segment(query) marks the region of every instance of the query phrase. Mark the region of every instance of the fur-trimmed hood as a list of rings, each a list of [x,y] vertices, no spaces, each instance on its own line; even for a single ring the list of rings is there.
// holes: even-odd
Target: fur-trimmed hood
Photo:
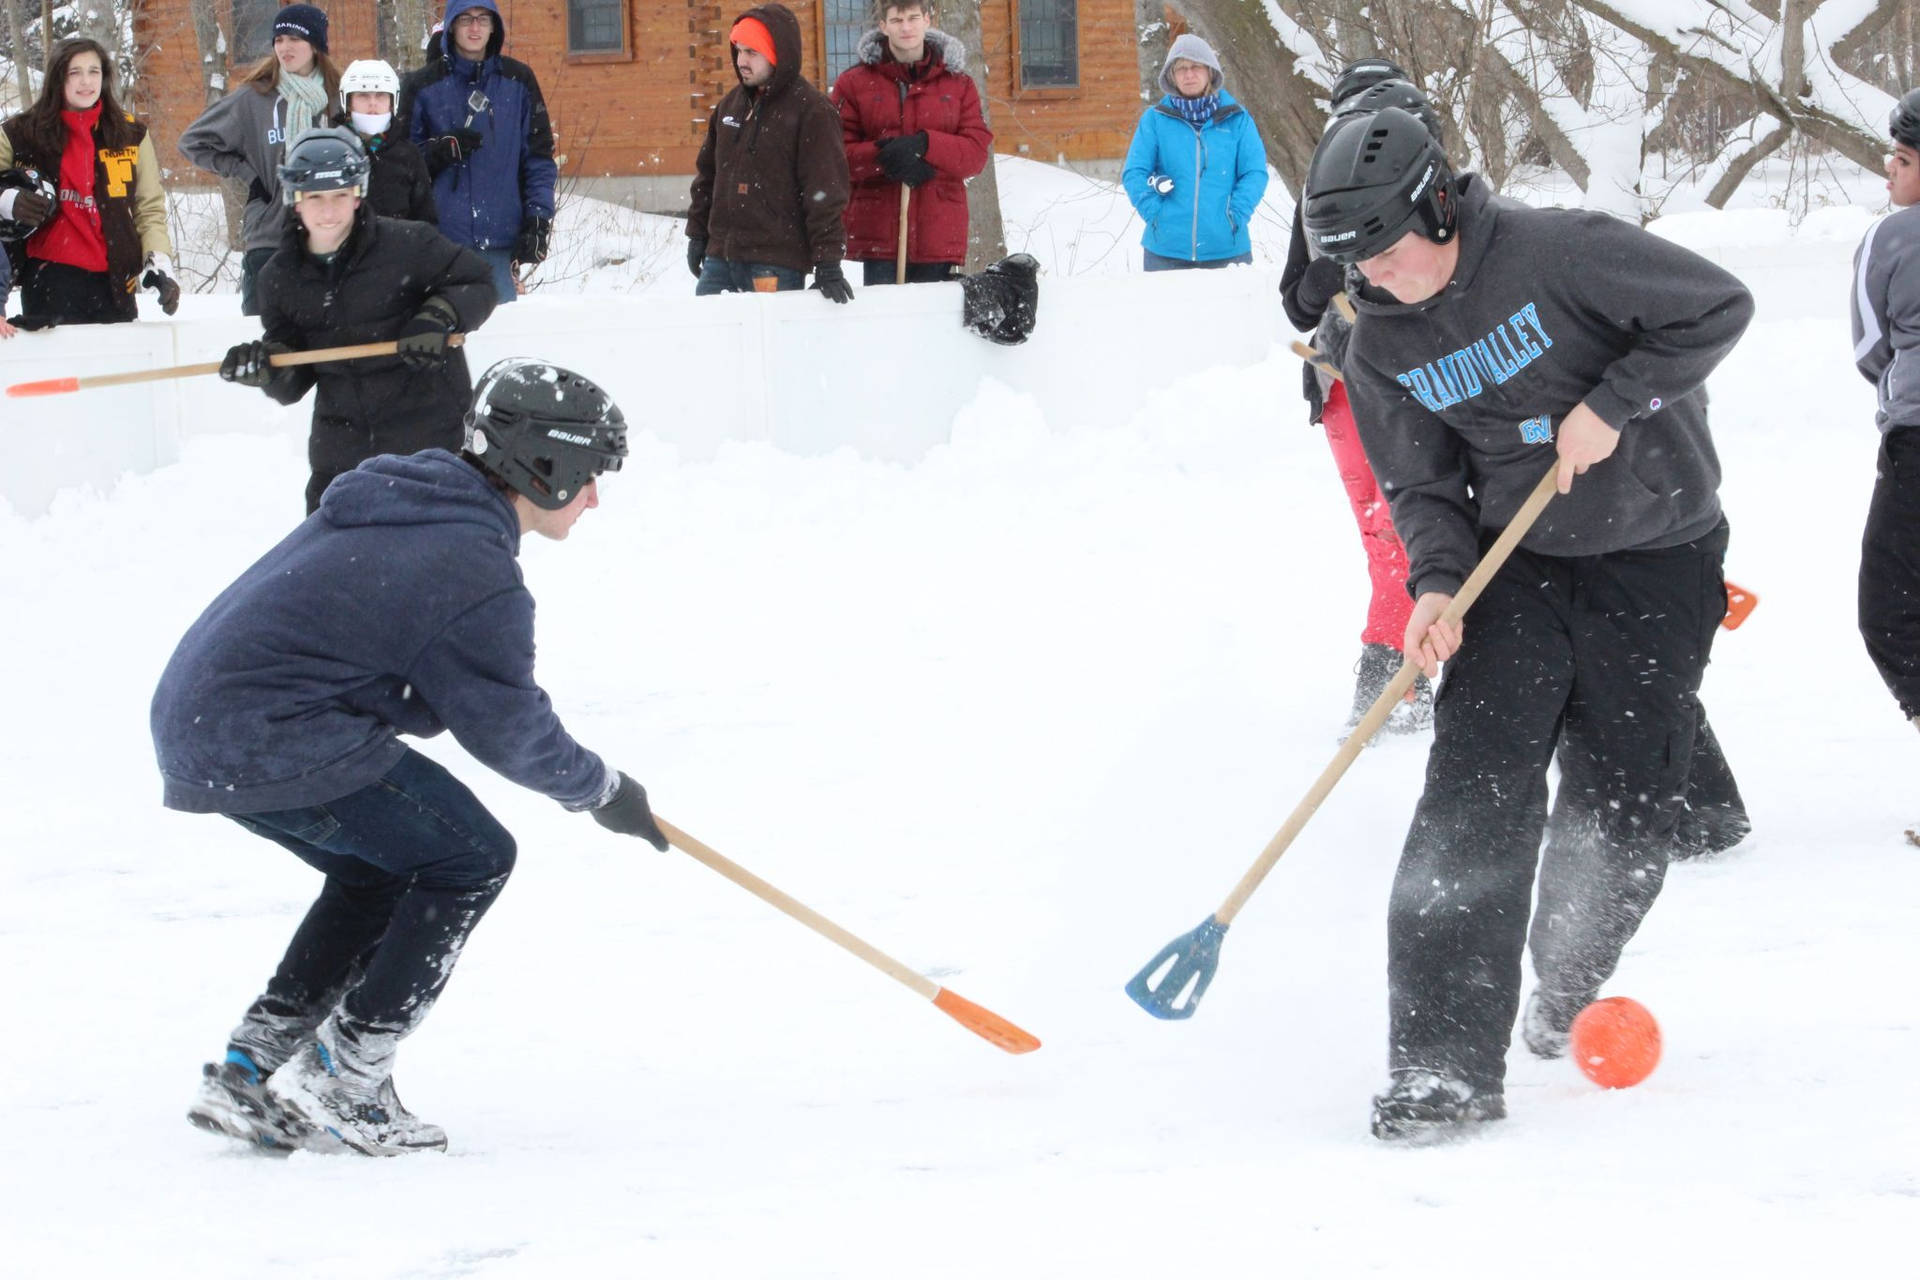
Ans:
[[[925,38],[927,48],[934,54],[937,61],[956,74],[967,74],[965,62],[966,55],[965,46],[957,39],[937,29],[929,28]],[[857,58],[864,63],[877,66],[891,57],[884,31],[875,27],[862,36],[857,46]]]

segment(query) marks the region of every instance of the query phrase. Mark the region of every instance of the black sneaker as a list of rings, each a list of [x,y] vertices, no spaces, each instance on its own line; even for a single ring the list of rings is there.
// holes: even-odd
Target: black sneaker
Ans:
[[[1730,850],[1742,843],[1752,831],[1752,824],[1744,808],[1728,805],[1712,805],[1701,808],[1684,806],[1675,826],[1669,856],[1676,861],[1708,857]]]
[[[1551,993],[1537,986],[1529,996],[1522,1014],[1520,1027],[1522,1039],[1529,1051],[1538,1058],[1551,1060],[1565,1057],[1568,1050],[1571,1026],[1576,1016],[1590,1002],[1586,997]]]
[[[199,1129],[244,1142],[269,1155],[288,1156],[302,1145],[306,1127],[284,1112],[266,1092],[264,1079],[256,1066],[246,1054],[230,1049],[224,1062],[204,1064],[200,1090],[186,1116]]]
[[[1465,1135],[1483,1123],[1505,1118],[1506,1112],[1502,1093],[1477,1091],[1464,1082],[1424,1069],[1396,1069],[1390,1087],[1372,1100],[1371,1132],[1378,1139],[1416,1145],[1445,1141]]]
[[[1354,731],[1397,672],[1404,660],[1404,655],[1390,645],[1365,644],[1353,669],[1356,676],[1352,705],[1342,736],[1342,742]]]

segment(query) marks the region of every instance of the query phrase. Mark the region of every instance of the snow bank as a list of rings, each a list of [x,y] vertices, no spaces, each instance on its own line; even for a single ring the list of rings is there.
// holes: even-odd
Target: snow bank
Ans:
[[[910,463],[950,437],[956,414],[988,378],[1029,399],[1055,429],[1126,421],[1143,398],[1198,371],[1248,367],[1265,359],[1282,328],[1275,270],[1246,268],[1137,277],[1043,278],[1037,332],[1020,348],[997,347],[962,329],[959,284],[864,290],[850,306],[834,306],[815,293],[713,297],[529,297],[499,311],[470,341],[473,371],[511,355],[541,356],[566,364],[609,387],[633,424],[656,435],[688,460],[708,460],[726,440],[763,441],[804,457],[850,448],[867,457]],[[18,434],[0,494],[22,516],[43,515],[60,489],[81,486],[107,490],[125,473],[144,473],[179,459],[182,441],[195,435],[249,429],[305,431],[311,405],[263,413],[260,394],[203,376],[9,402],[9,419],[36,418],[58,428]],[[228,345],[258,335],[257,323],[236,315],[234,298],[200,297],[176,320],[30,333],[0,345],[0,383],[110,373],[218,360]]]

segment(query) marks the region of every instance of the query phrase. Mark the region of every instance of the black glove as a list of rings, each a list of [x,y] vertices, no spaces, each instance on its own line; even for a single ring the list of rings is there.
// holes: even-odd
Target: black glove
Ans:
[[[170,316],[177,312],[181,292],[180,287],[171,274],[171,263],[164,254],[150,253],[146,257],[141,286],[156,291],[164,313]]]
[[[397,340],[397,354],[409,370],[423,372],[437,368],[445,361],[449,346],[448,337],[457,328],[458,314],[444,298],[436,296],[428,299],[418,312],[405,323]]]
[[[269,360],[270,356],[287,352],[290,348],[282,344],[257,340],[232,346],[223,359],[219,373],[223,381],[264,390],[276,372]]]
[[[961,277],[963,289],[963,324],[970,330],[992,342],[1003,345],[1018,345],[1026,340],[1035,325],[1038,297],[1037,274],[1039,267],[1037,260],[1026,254],[1017,254],[991,264],[980,273]]]
[[[524,265],[533,266],[544,262],[549,252],[552,228],[552,218],[530,217],[524,222],[516,244],[514,260]]]
[[[436,137],[428,141],[426,159],[436,175],[441,170],[464,159],[481,148],[484,141],[482,133],[470,128],[453,129],[449,134]]]
[[[877,159],[889,179],[910,187],[916,187],[938,175],[936,171],[924,158],[928,144],[928,135],[922,132],[886,140],[877,145]]]
[[[55,212],[55,201],[37,190],[21,189],[16,194],[13,206],[12,220],[30,229],[39,229]]]
[[[821,291],[826,298],[838,304],[850,303],[853,299],[853,292],[845,277],[840,262],[821,262],[814,267],[814,282],[812,287]]]
[[[687,255],[687,264],[693,275],[697,278],[701,275],[708,241],[704,238],[690,238],[688,242]]]
[[[621,771],[617,788],[611,798],[604,804],[590,811],[594,820],[608,830],[645,839],[663,853],[669,849],[669,841],[656,824],[651,813],[644,788]]]
[[[1344,267],[1329,258],[1321,257],[1311,261],[1296,285],[1296,298],[1302,310],[1316,314],[1323,313],[1330,304],[1334,295],[1343,289],[1345,277]]]

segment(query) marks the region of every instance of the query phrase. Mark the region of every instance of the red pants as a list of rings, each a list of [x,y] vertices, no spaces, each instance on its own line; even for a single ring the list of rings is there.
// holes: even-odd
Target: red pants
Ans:
[[[1379,491],[1356,430],[1343,385],[1336,383],[1325,399],[1322,422],[1356,520],[1367,559],[1372,593],[1362,637],[1363,644],[1381,644],[1401,648],[1413,603],[1407,591],[1409,565],[1406,552],[1393,527],[1388,503]]]

